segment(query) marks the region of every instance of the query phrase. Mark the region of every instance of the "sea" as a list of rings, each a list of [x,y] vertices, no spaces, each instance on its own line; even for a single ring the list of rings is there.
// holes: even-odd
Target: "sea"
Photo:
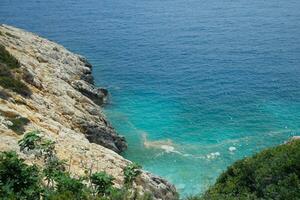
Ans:
[[[255,154],[263,149],[281,144],[293,136],[300,134],[300,0],[134,0],[0,0],[0,23],[12,25],[38,34],[63,45],[72,51],[85,56],[92,63],[96,86],[107,88],[110,93],[109,102],[104,107],[104,113],[118,133],[126,136],[129,146],[122,156],[142,165],[144,169],[162,177],[175,184],[182,197],[193,194],[203,193],[229,165],[240,159]]]

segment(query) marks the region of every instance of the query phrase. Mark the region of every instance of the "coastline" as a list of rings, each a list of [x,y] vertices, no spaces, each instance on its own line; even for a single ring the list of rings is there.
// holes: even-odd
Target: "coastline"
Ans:
[[[19,151],[17,143],[21,136],[21,133],[17,133],[9,128],[12,118],[16,119],[21,117],[27,119],[28,123],[24,124],[24,132],[32,130],[41,130],[45,136],[55,141],[59,158],[67,160],[70,164],[70,172],[76,176],[83,174],[86,168],[99,171],[105,171],[116,178],[115,185],[122,185],[123,179],[122,171],[126,165],[131,162],[116,154],[125,150],[127,145],[124,137],[118,135],[114,129],[106,119],[100,107],[104,102],[107,95],[107,90],[100,88],[96,88],[93,83],[92,70],[92,66],[84,57],[71,53],[62,46],[33,34],[20,29],[5,25],[0,25],[0,44],[5,46],[5,49],[19,61],[21,65],[20,79],[30,90],[30,95],[26,96],[20,95],[1,87],[3,94],[1,100],[1,115],[0,132],[2,136],[2,141],[0,147],[1,151],[15,150],[25,159],[30,163],[35,163],[34,158],[24,154]],[[144,171],[136,181],[135,186],[141,192],[150,192],[154,195],[155,199],[176,199],[177,195],[175,187],[163,179]]]

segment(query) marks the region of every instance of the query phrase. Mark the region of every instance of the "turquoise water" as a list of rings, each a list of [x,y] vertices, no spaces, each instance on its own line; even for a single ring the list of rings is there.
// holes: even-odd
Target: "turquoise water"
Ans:
[[[105,107],[105,112],[115,128],[128,139],[129,147],[124,156],[143,165],[145,169],[166,178],[176,185],[181,195],[194,194],[204,191],[228,165],[237,160],[254,153],[264,148],[282,143],[291,136],[300,135],[300,0],[271,0],[265,1],[255,0],[251,1],[241,0],[206,1],[202,0],[152,0],[123,0],[66,0],[62,2],[57,0],[40,1],[36,0],[19,1],[15,0],[0,0],[0,22],[14,25],[40,34],[64,45],[71,50],[87,56],[94,66],[94,73],[97,85],[107,87],[111,93],[110,104]]]

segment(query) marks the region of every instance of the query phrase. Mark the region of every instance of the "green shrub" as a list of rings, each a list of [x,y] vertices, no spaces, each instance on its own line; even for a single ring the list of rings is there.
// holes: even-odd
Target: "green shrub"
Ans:
[[[0,63],[6,66],[10,69],[20,68],[20,64],[18,60],[7,51],[3,45],[0,45]],[[8,34],[7,32],[6,34]]]
[[[94,184],[96,188],[98,194],[105,195],[111,194],[110,193],[110,192],[114,183],[113,184],[114,177],[113,177],[105,172],[98,172],[93,174],[92,174],[90,179],[91,179],[92,184]]]
[[[39,142],[41,142],[42,137],[41,139],[40,132],[38,131],[31,131],[33,132],[26,133],[24,136],[18,143],[20,147],[20,151],[28,151],[33,150],[39,147]]]
[[[265,150],[253,156],[236,162],[232,165],[218,178],[216,182],[200,199],[204,200],[219,199],[228,199],[232,200],[245,199],[245,200],[252,199],[276,199],[280,200],[293,199],[300,199],[300,141],[294,141],[287,144]]]
[[[6,50],[4,46],[0,45],[0,84],[2,87],[13,91],[24,96],[29,96],[31,93],[29,88],[18,78],[13,74],[16,74],[21,73],[19,69],[19,71],[16,69],[20,68],[20,64],[18,60],[14,57]]]
[[[38,146],[41,152],[41,154],[43,157],[45,162],[47,162],[48,159],[53,159],[55,157],[56,159],[55,143],[54,141],[46,139],[42,139],[40,143],[39,145],[38,143]]]
[[[60,176],[61,174],[65,173],[65,161],[60,160],[55,156],[51,157],[45,162],[45,165],[43,170],[43,174],[47,183],[47,187],[52,187],[54,186],[54,182],[56,178]]]
[[[14,152],[4,152],[0,154],[0,199],[7,200],[37,200],[41,199],[48,200],[151,200],[153,199],[152,195],[148,193],[144,194],[139,194],[135,189],[126,187],[119,189],[113,187],[113,177],[103,172],[94,173],[91,177],[92,186],[88,187],[81,178],[77,178],[71,177],[69,173],[65,172],[64,165],[59,159],[52,162],[47,162],[43,170],[44,173],[40,173],[40,170],[35,165],[31,166],[25,164],[23,160],[18,158],[17,154]],[[50,188],[47,177],[50,177],[52,182]],[[93,186],[97,189],[97,194],[95,194]],[[30,146],[29,149],[34,148],[30,144],[25,146]],[[37,141],[36,137],[34,137],[33,141]],[[31,133],[31,137],[27,136],[27,139],[32,137]],[[48,164],[52,164],[52,166],[47,166]],[[52,158],[56,158],[54,155]]]
[[[140,194],[136,191],[131,189],[126,188],[116,189],[118,188],[113,188],[108,198],[110,200],[153,200],[153,196],[150,193]]]
[[[9,125],[8,128],[9,128],[15,132],[19,134],[21,134],[25,131],[24,126],[28,124],[30,122],[27,118],[18,116],[14,118],[9,118],[9,121],[13,122],[12,123],[12,125]]]
[[[30,91],[29,89],[23,82],[12,77],[6,76],[0,76],[0,84],[2,87],[13,91],[24,96],[26,96],[30,95]]]
[[[75,197],[74,200],[78,200],[87,199],[88,193],[89,193],[88,189],[81,179],[72,178],[68,173],[61,173],[60,175],[55,178],[56,184],[56,190],[57,194],[65,194],[67,193],[72,196]]]
[[[131,186],[133,182],[136,178],[137,176],[141,174],[141,166],[135,163],[133,163],[129,164],[129,165],[125,167],[124,172],[124,178],[125,176],[124,181],[125,185],[130,186]]]
[[[36,200],[40,198],[41,190],[40,186],[41,180],[38,168],[35,166],[29,166],[23,162],[25,161],[19,158],[15,152],[4,152],[0,154],[0,199],[29,199]]]
[[[135,178],[141,173],[139,164],[131,164],[126,167],[124,171],[126,187],[119,189],[113,187],[113,183],[114,177],[103,172],[96,172],[89,177],[91,184],[87,185],[86,179],[71,177],[70,173],[65,171],[65,162],[57,158],[55,148],[55,144],[53,141],[44,139],[41,135],[39,131],[35,131],[25,134],[24,137],[19,142],[20,150],[27,153],[33,153],[40,152],[40,156],[36,157],[39,159],[43,157],[44,165],[40,170],[35,166],[28,166],[21,158],[20,160],[15,152],[5,152],[0,154],[0,199],[7,200],[37,200],[41,199],[48,200],[150,200],[154,199],[150,193],[140,194],[133,188],[127,187],[132,185]]]

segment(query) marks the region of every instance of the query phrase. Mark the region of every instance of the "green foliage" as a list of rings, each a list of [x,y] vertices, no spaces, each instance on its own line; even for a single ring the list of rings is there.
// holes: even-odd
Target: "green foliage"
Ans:
[[[153,196],[149,193],[141,194],[140,195],[137,191],[128,189],[129,188],[120,188],[122,189],[113,188],[108,198],[106,199],[113,200],[153,200]]]
[[[21,134],[25,131],[24,126],[28,124],[30,122],[27,118],[18,116],[14,118],[9,118],[9,121],[13,122],[12,123],[12,125],[9,125],[8,128],[9,128],[15,132],[19,134]]]
[[[68,191],[64,191],[62,192],[57,192],[49,194],[46,199],[49,200],[72,200],[76,199],[76,194],[75,196],[72,192]]]
[[[110,192],[114,183],[113,184],[114,177],[113,177],[105,172],[99,172],[92,174],[90,178],[93,185],[94,184],[96,188],[98,194],[104,195],[108,195]]]
[[[40,132],[38,131],[31,131],[33,132],[26,133],[22,139],[18,142],[21,151],[28,151],[33,150],[39,147],[39,143],[41,140]]]
[[[54,157],[49,158],[45,164],[43,171],[43,174],[47,183],[47,187],[53,187],[55,179],[65,172],[65,162],[61,160],[59,160],[56,156],[52,156]]]
[[[86,199],[88,190],[87,186],[83,183],[81,179],[72,178],[68,173],[61,173],[60,175],[55,178],[56,184],[56,190],[57,194],[63,194],[67,193],[74,196],[75,198],[73,199],[78,199],[78,200],[82,199]]]
[[[45,139],[40,141],[42,142],[39,145],[38,143],[39,150],[40,148],[41,153],[44,157],[44,161],[47,162],[48,159],[53,159],[55,156],[56,158],[55,153],[56,153],[55,148],[55,142],[47,139],[45,140]]]
[[[137,176],[141,174],[141,166],[135,163],[132,163],[128,165],[124,170],[124,178],[125,176],[124,181],[125,185],[130,186],[131,186],[133,182],[136,178]]]
[[[37,200],[41,199],[48,200],[151,200],[153,199],[151,194],[139,194],[134,188],[130,188],[128,184],[132,184],[134,180],[140,173],[140,166],[136,164],[132,164],[127,166],[124,172],[126,174],[127,186],[120,189],[113,187],[114,177],[103,172],[96,172],[89,177],[90,185],[86,179],[73,177],[65,170],[65,162],[57,158],[55,148],[55,144],[53,141],[44,139],[39,131],[34,131],[26,134],[24,136],[19,142],[21,151],[28,153],[34,153],[39,152],[38,159],[42,159],[44,162],[44,167],[41,169],[37,168],[39,167],[26,165],[23,160],[18,158],[17,154],[14,152],[5,152],[0,154],[0,199],[9,200]]]
[[[19,73],[20,64],[18,60],[14,57],[6,50],[4,46],[0,45],[0,84],[2,87],[13,91],[24,96],[27,96],[31,94],[31,93],[28,87],[17,77],[15,76]]]
[[[9,77],[0,76],[0,85],[4,88],[11,90],[17,93],[22,95],[27,96],[30,94],[29,89],[24,83],[19,80],[12,77],[7,76]]]
[[[128,200],[130,197],[130,193],[131,195],[130,191],[124,188],[119,189],[115,188],[112,188],[109,195],[109,198],[113,200]]]
[[[38,158],[43,158],[44,164],[43,174],[47,183],[47,187],[54,186],[54,180],[63,173],[65,172],[65,161],[59,160],[56,155],[55,146],[55,142],[47,139],[44,139],[39,131],[33,131],[24,135],[23,140],[22,138],[19,142],[20,150],[24,152],[28,152],[34,150],[35,150],[36,156]]]
[[[204,200],[219,199],[238,200],[243,199],[247,200],[266,199],[275,199],[279,200],[294,199],[300,199],[300,141],[292,141],[287,144],[265,150],[253,156],[236,162],[232,165],[219,177],[214,185],[200,198],[190,199],[191,200]]]
[[[39,131],[33,131],[26,133],[24,136],[18,143],[20,147],[20,151],[27,152],[35,149],[38,154],[36,156],[41,158],[41,156],[44,160],[46,162],[54,157],[56,152],[55,149],[55,142],[47,139],[44,139]]]
[[[8,52],[3,45],[0,45],[0,62],[3,66],[4,65],[10,69],[12,69],[19,68],[20,66],[20,65],[19,61]]]
[[[32,200],[39,199],[41,191],[40,185],[41,183],[41,179],[39,175],[39,171],[37,167],[33,165],[34,166],[29,166],[25,164],[23,160],[18,158],[17,154],[14,152],[4,152],[0,154],[0,199],[25,199]]]

